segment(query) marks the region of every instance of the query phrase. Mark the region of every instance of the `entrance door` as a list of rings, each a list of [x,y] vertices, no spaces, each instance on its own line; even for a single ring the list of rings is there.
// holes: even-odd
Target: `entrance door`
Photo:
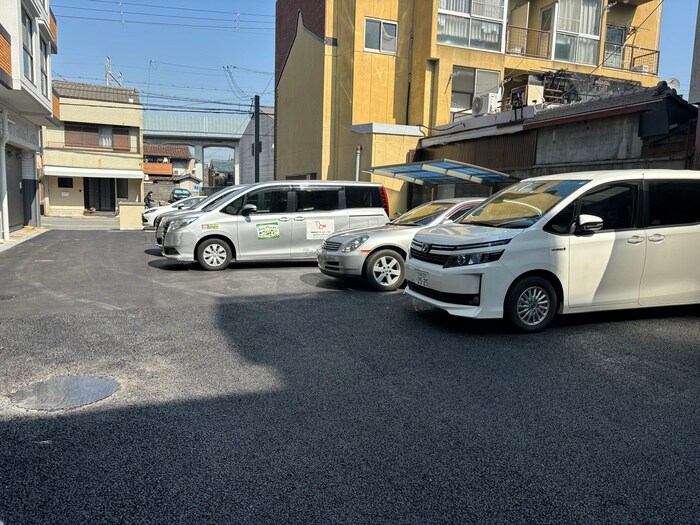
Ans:
[[[93,208],[97,211],[111,212],[115,211],[115,178],[85,178],[84,182],[85,208],[88,209]]]
[[[22,161],[19,155],[21,151],[15,148],[7,147],[6,163],[8,196],[9,226],[12,229],[20,227],[24,224],[24,208],[22,190]]]

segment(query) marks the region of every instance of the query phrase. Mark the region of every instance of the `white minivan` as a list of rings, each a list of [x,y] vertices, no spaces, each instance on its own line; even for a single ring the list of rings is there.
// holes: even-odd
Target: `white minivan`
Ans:
[[[291,180],[251,184],[241,187],[216,203],[199,210],[177,216],[168,225],[163,237],[163,255],[169,259],[180,261],[197,261],[205,270],[221,270],[226,268],[231,260],[244,261],[315,260],[317,247],[334,231],[382,225],[388,222],[388,201],[385,187],[376,183],[354,182],[295,181]]]
[[[525,179],[495,194],[456,224],[425,229],[415,236],[407,263],[407,294],[458,316],[477,318],[504,318],[520,330],[530,332],[545,329],[556,314],[699,303],[700,296],[700,173],[695,171],[634,169],[622,171],[573,173]]]

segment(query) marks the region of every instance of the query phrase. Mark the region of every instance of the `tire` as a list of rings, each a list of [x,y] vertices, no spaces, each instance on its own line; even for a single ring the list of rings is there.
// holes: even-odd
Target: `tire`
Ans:
[[[384,249],[371,254],[366,263],[365,268],[365,278],[370,287],[374,290],[379,291],[392,291],[397,289],[404,282],[405,276],[405,262],[403,257],[394,250]]]
[[[546,329],[551,323],[557,311],[558,301],[554,287],[547,279],[537,276],[530,276],[517,281],[508,292],[505,303],[504,318],[517,330],[523,332],[536,332]]]
[[[204,240],[197,249],[197,258],[199,263],[205,270],[212,271],[217,271],[226,269],[232,258],[232,254],[231,249],[226,241],[216,238]]]

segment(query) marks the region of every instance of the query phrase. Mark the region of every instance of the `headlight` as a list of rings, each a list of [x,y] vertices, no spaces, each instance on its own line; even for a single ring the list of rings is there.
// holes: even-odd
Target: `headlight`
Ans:
[[[350,252],[355,250],[370,238],[368,235],[363,235],[353,239],[347,243],[341,248],[341,252]]]
[[[500,251],[471,253],[465,254],[453,255],[449,256],[447,261],[444,265],[444,268],[481,264],[492,262],[499,260],[505,250]]]
[[[190,218],[176,219],[171,222],[168,229],[170,231],[176,230],[186,226],[190,224],[195,221],[198,217],[192,217]]]

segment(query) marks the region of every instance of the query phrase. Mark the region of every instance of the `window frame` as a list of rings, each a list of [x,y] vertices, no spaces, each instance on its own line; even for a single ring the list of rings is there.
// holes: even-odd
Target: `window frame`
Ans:
[[[73,177],[57,177],[57,187],[61,189],[73,189],[74,187],[74,181]]]
[[[399,36],[398,29],[398,23],[399,22],[371,17],[365,17],[363,40],[363,50],[366,52],[376,53],[396,56],[398,53],[398,40]],[[395,33],[396,49],[392,51],[388,51],[384,50],[381,36],[383,33],[384,24],[393,25],[395,29]],[[367,25],[370,21],[379,23],[379,49],[371,48],[367,48]]]
[[[42,94],[47,98],[49,97],[48,80],[48,63],[49,49],[48,44],[44,38],[40,38],[40,78],[41,82],[40,85]]]
[[[507,17],[506,10],[506,1],[503,2],[501,18],[495,18],[483,15],[473,14],[474,0],[469,0],[469,12],[464,12],[441,8],[439,2],[437,16],[438,25],[437,30],[437,44],[462,48],[474,49],[475,50],[502,53],[505,45],[506,21]],[[468,44],[462,45],[457,43],[443,42],[440,41],[440,36],[447,33],[440,33],[440,15],[452,16],[468,20]],[[473,21],[484,22],[499,25],[500,29],[499,41],[497,49],[473,46],[472,43],[472,25]]]
[[[651,183],[683,183],[694,182],[700,186],[700,179],[688,178],[686,179],[645,179],[643,186],[644,197],[643,202],[644,211],[643,216],[643,224],[646,229],[675,228],[696,226],[700,225],[700,220],[695,222],[678,224],[652,225],[651,222],[651,198],[652,192],[650,187]]]
[[[561,18],[561,4],[558,0],[553,22],[552,53],[552,59],[556,61],[582,65],[591,66],[595,66],[599,64],[603,29],[603,18],[604,6],[602,0],[597,0],[599,7],[599,33],[598,35],[581,32],[580,27],[578,32],[560,29],[559,24]],[[579,45],[580,39],[591,40],[597,42],[597,54],[593,64],[585,62],[579,60]],[[572,60],[557,58],[557,39],[561,35],[574,38],[574,56]],[[582,18],[581,14],[584,7],[582,2],[578,20],[580,24]]]
[[[500,71],[466,66],[453,65],[452,72],[452,79],[450,95],[450,114],[465,113],[472,111],[474,99],[481,94],[492,93],[498,93],[498,88],[500,84]],[[454,76],[456,70],[473,70],[473,80],[471,88],[471,92],[461,91],[455,92],[461,94],[471,95],[470,104],[468,108],[458,108],[452,105],[453,95],[455,93],[454,86]],[[479,72],[496,73],[498,80],[496,87],[496,91],[490,91],[479,93],[476,92]]]
[[[34,32],[34,22],[25,9],[22,9],[22,43],[23,55],[22,64],[23,76],[33,83],[35,83],[34,60],[34,52],[33,47],[35,30]],[[29,66],[29,76],[27,73],[27,66]]]

